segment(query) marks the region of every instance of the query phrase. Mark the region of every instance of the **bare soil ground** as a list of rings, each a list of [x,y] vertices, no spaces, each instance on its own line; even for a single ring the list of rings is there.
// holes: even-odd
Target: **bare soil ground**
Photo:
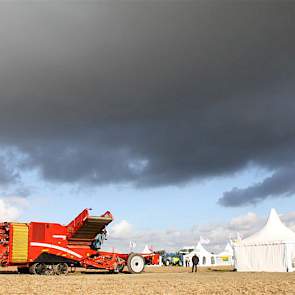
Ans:
[[[93,272],[79,272],[65,276],[50,276],[24,275],[12,273],[4,273],[0,274],[0,294],[77,294],[122,294],[126,295],[147,294],[207,294],[248,294],[295,294],[295,273],[241,273],[233,272],[228,269],[202,269],[197,273],[191,273],[189,269],[178,267],[147,267],[145,272],[139,275],[133,275],[125,273],[119,274],[109,274]]]

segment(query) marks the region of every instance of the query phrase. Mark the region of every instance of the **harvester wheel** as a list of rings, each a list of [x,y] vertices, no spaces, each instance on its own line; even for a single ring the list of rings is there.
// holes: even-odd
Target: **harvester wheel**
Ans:
[[[38,265],[39,265],[39,263],[36,263],[32,264],[29,268],[29,273],[32,274],[37,274],[36,270]]]
[[[55,274],[54,269],[52,264],[48,264],[47,266],[46,264],[46,268],[44,272],[44,275],[51,275]]]
[[[144,269],[145,265],[145,261],[143,257],[141,255],[134,253],[133,253],[128,256],[127,264],[128,270],[131,273],[137,274],[141,273]]]
[[[67,264],[65,263],[60,263],[56,265],[54,265],[54,273],[57,275],[67,275],[69,271],[69,268]]]
[[[35,267],[35,273],[39,275],[43,275],[46,274],[47,267],[46,264],[42,263],[37,263]]]

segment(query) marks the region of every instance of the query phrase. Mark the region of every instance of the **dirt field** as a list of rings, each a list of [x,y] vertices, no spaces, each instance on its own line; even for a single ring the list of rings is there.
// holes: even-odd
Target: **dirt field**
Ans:
[[[196,274],[190,273],[188,269],[177,267],[168,267],[156,268],[151,267],[146,269],[145,273],[138,275],[131,275],[126,273],[120,274],[86,273],[77,273],[66,276],[41,276],[10,274],[0,274],[0,294],[80,294],[121,294],[133,294],[220,294],[224,295],[231,294],[295,294],[295,273],[238,273],[225,270],[207,270],[203,269]]]

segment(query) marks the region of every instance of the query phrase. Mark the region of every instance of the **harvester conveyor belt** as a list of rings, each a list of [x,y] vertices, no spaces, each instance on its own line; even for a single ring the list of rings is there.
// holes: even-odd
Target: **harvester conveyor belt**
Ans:
[[[105,227],[107,225],[112,221],[112,218],[107,217],[95,216],[90,216],[86,218],[86,219],[77,231],[73,233],[69,240],[70,241],[92,241],[98,234],[102,232],[102,231]]]

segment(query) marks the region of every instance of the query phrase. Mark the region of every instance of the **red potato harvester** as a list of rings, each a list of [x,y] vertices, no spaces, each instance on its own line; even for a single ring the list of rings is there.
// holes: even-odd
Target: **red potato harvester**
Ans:
[[[106,237],[106,227],[113,219],[112,214],[108,211],[100,216],[89,216],[89,209],[84,209],[75,219],[65,226],[55,223],[37,222],[23,223],[5,222],[0,224],[0,266],[18,266],[18,272],[36,274],[67,274],[70,267],[83,267],[87,269],[102,269],[117,273],[123,270],[124,266],[128,267],[129,272],[134,273],[141,273],[144,269],[145,263],[154,264],[159,264],[159,255],[154,253],[150,254],[141,254],[131,253],[127,254],[106,252],[100,250],[102,244]]]

